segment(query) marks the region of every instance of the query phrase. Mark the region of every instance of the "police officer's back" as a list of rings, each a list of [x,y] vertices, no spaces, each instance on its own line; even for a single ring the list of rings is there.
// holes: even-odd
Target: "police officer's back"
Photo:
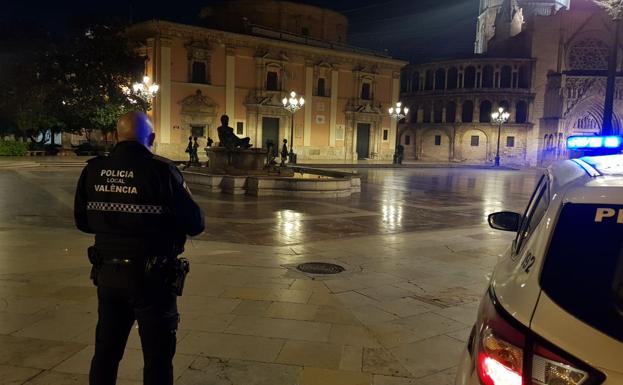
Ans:
[[[117,124],[119,142],[108,157],[98,157],[89,161],[78,182],[75,201],[75,219],[77,227],[82,231],[95,234],[95,246],[89,250],[89,258],[94,265],[92,277],[98,288],[98,319],[95,353],[90,370],[90,385],[115,384],[118,366],[132,325],[137,319],[145,358],[144,384],[173,384],[172,360],[175,350],[178,317],[174,285],[183,282],[183,264],[176,258],[183,250],[186,236],[200,234],[204,228],[203,214],[192,198],[178,169],[167,160],[153,155],[149,150],[155,138],[150,122],[144,113],[135,112],[124,115]]]

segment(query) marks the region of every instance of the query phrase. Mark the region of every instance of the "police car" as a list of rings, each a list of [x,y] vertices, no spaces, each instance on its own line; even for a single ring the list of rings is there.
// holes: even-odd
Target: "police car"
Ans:
[[[608,155],[568,160],[551,165],[540,179],[524,213],[500,212],[489,215],[489,225],[495,229],[516,232],[515,239],[495,267],[488,290],[481,302],[476,323],[473,328],[457,373],[456,385],[623,385],[623,155]]]

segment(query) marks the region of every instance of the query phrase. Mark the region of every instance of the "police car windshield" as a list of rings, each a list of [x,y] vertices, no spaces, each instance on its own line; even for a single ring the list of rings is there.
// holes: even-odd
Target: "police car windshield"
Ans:
[[[541,286],[547,295],[570,314],[606,334],[623,342],[623,205],[569,204],[564,205],[554,233],[541,275]]]

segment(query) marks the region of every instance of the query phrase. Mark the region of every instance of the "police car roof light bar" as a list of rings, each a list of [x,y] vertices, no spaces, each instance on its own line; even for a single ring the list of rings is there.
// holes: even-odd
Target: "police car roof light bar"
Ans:
[[[567,148],[572,150],[589,149],[619,149],[623,148],[623,137],[619,136],[596,136],[572,136],[568,137],[567,142]]]

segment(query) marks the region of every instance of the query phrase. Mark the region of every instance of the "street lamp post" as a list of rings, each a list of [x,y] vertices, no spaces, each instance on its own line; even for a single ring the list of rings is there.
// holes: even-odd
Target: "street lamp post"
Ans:
[[[398,129],[397,125],[399,121],[405,118],[408,114],[409,108],[405,107],[403,108],[401,102],[396,102],[395,107],[391,107],[387,110],[391,118],[396,120],[396,138],[395,143],[394,164],[399,163],[398,158],[401,154],[398,153],[398,149],[400,144],[400,139],[398,133]]]
[[[304,97],[297,98],[296,92],[292,91],[289,98],[285,97],[281,100],[284,108],[291,113],[290,141],[289,163],[296,164],[296,155],[293,151],[294,127],[294,115],[298,110],[302,108],[305,102]]]
[[[499,107],[498,111],[491,113],[492,122],[497,123],[498,127],[497,145],[496,152],[495,161],[495,165],[497,168],[500,164],[500,145],[501,129],[503,124],[507,122],[510,116],[509,112],[505,112],[503,107]]]

